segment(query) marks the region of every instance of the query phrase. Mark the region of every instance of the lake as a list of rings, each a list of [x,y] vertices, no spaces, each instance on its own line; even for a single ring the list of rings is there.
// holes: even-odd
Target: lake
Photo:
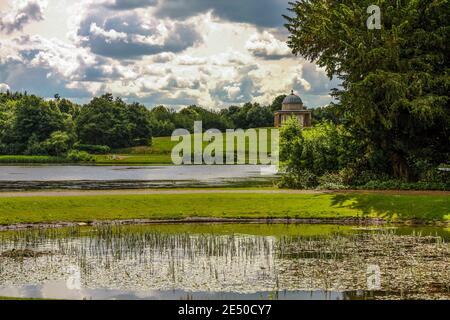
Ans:
[[[34,189],[59,188],[102,189],[133,188],[187,186],[247,186],[252,183],[258,185],[271,183],[276,174],[267,173],[266,166],[254,165],[237,165],[165,166],[95,166],[39,165],[37,166],[0,166],[0,189]]]
[[[298,299],[302,300],[385,299],[450,298],[450,274],[448,270],[450,263],[450,229],[438,227],[369,227],[334,225],[292,224],[182,224],[178,225],[147,225],[28,230],[0,232],[0,296],[76,299]]]

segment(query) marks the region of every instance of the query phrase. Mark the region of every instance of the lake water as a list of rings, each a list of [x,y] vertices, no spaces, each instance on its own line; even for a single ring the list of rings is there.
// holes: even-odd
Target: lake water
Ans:
[[[250,182],[263,183],[271,180],[276,174],[267,173],[266,166],[254,165],[223,165],[212,166],[208,165],[194,166],[126,166],[50,166],[41,165],[37,166],[0,166],[0,189],[58,188],[98,188],[102,189],[115,188],[130,188],[192,185],[205,186],[228,185]]]
[[[341,226],[337,225],[231,224],[182,225],[149,225],[102,227],[80,227],[67,229],[33,230],[0,232],[0,296],[76,299],[294,299],[317,300],[399,298],[450,298],[450,245],[450,229],[429,227],[415,228]]]

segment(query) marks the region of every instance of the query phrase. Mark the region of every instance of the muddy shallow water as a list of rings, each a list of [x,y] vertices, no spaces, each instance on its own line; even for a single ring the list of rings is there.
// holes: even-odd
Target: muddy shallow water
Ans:
[[[282,225],[211,224],[207,225],[172,225],[77,227],[64,229],[30,230],[0,232],[0,296],[79,299],[413,299],[417,298],[450,299],[450,229],[435,227],[368,227],[329,225]]]

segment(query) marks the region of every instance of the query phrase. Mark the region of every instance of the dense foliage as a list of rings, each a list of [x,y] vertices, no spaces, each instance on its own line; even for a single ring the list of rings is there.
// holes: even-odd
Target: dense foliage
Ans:
[[[163,106],[159,106],[151,110],[152,116],[152,125],[154,136],[170,136],[175,128],[183,128],[193,132],[194,121],[202,121],[204,131],[213,128],[221,130],[241,128],[244,129],[250,128],[273,127],[274,115],[271,106],[262,106],[257,103],[245,103],[242,107],[236,106],[231,106],[220,111],[207,110],[203,108],[193,105],[176,112]]]
[[[114,148],[119,148],[142,145],[148,145],[151,138],[151,132],[150,113],[146,107],[137,103],[127,104],[119,98],[114,99],[112,95],[107,94],[100,97],[96,97],[88,104],[82,107],[79,115],[76,120],[76,126],[79,139],[82,144],[97,145],[105,145]]]
[[[90,154],[106,154],[113,149],[150,145],[152,136],[170,136],[175,129],[184,128],[192,132],[195,121],[202,121],[204,130],[215,128],[222,130],[240,128],[269,127],[273,126],[273,110],[280,108],[284,96],[277,97],[270,106],[261,106],[256,103],[246,103],[242,107],[232,106],[221,111],[212,111],[193,105],[184,108],[177,112],[164,106],[159,106],[150,110],[138,103],[129,104],[109,94],[93,98],[88,104],[81,106],[55,95],[54,99],[48,100],[32,95],[8,92],[0,94],[0,154],[7,155],[47,155],[61,157],[67,156],[71,159],[87,159],[83,152]]]
[[[358,140],[344,125],[326,121],[306,129],[300,127],[297,121],[290,120],[280,129],[280,160],[285,170],[280,182],[281,187],[304,189],[318,188],[323,189],[343,189],[350,188],[373,189],[407,189],[450,190],[450,171],[439,170],[438,167],[446,167],[433,165],[423,159],[415,159],[411,164],[411,169],[417,174],[414,182],[394,177],[385,172],[376,171],[367,166],[367,159],[362,156],[366,147],[363,141]]]
[[[450,16],[450,1],[422,0],[377,1],[382,13],[382,29],[369,30],[366,25],[367,9],[374,2],[370,0],[302,0],[291,3],[292,16],[287,18],[286,26],[291,35],[288,43],[295,54],[299,54],[325,68],[330,78],[334,76],[342,80],[342,87],[333,94],[339,102],[331,114],[320,114],[337,124],[342,123],[346,133],[356,145],[347,143],[343,146],[356,150],[348,163],[337,161],[339,165],[333,168],[328,167],[337,163],[331,159],[323,159],[323,172],[318,172],[314,166],[319,159],[314,160],[311,167],[303,166],[304,159],[292,160],[295,164],[288,164],[289,170],[301,175],[307,170],[319,175],[326,171],[346,170],[353,172],[353,177],[368,175],[374,182],[378,176],[381,180],[394,179],[401,181],[418,181],[441,178],[423,177],[444,174],[435,172],[438,165],[449,161],[450,151],[450,78],[449,74],[450,28],[448,23]],[[309,140],[320,149],[327,139]],[[341,153],[336,153],[336,158],[341,158]],[[326,157],[327,148],[321,157]],[[315,111],[317,120],[319,111]]]

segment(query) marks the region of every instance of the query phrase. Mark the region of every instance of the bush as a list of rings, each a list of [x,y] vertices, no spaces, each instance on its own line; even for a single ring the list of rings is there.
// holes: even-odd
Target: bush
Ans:
[[[279,187],[283,188],[300,189],[307,189],[316,188],[318,185],[318,181],[317,177],[314,173],[310,171],[305,169],[300,171],[296,170],[291,172],[288,172],[282,176],[279,183]]]
[[[33,134],[28,141],[27,147],[25,151],[25,155],[48,155],[46,147],[44,143],[39,141],[36,135]]]
[[[440,183],[446,183],[450,182],[450,171],[447,171],[439,170],[439,168],[432,168],[425,171],[420,175],[420,179],[419,182]]]
[[[319,189],[328,190],[334,190],[347,189],[348,187],[349,186],[344,183],[344,179],[343,176],[339,173],[327,173],[318,178],[318,182],[319,184],[317,188]]]
[[[111,149],[108,146],[104,145],[99,145],[81,144],[77,143],[72,147],[75,149],[79,151],[84,151],[93,154],[105,154],[109,153]]]
[[[67,157],[68,160],[76,162],[87,162],[94,161],[94,157],[88,153],[84,151],[72,150],[70,150]]]
[[[56,131],[51,134],[50,138],[44,141],[43,144],[48,155],[59,156],[65,155],[67,153],[69,146],[69,141],[70,139],[67,133],[60,131]]]

